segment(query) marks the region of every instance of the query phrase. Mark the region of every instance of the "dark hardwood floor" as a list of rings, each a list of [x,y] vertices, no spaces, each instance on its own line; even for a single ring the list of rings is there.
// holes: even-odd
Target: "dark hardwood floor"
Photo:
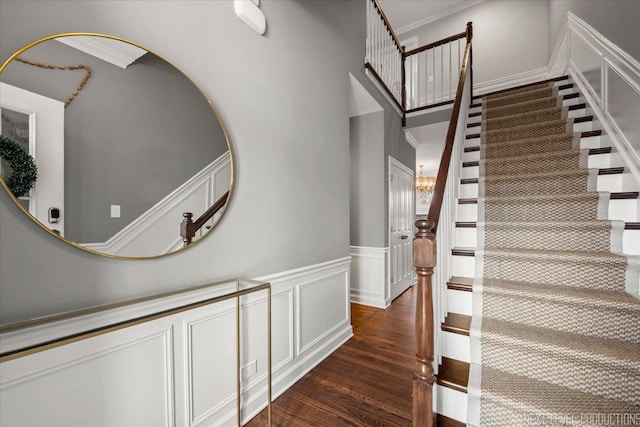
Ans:
[[[272,410],[274,426],[325,426],[329,427],[350,426],[411,426],[412,383],[414,364],[414,332],[415,290],[411,288],[393,302],[386,311],[356,304],[351,304],[351,314],[354,336],[282,395],[274,401]],[[267,422],[266,409],[250,421],[247,426],[265,426]]]

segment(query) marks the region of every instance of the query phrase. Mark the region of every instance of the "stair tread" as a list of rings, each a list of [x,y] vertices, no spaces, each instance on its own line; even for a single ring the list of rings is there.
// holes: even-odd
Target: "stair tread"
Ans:
[[[518,200],[527,200],[536,199],[540,200],[549,199],[560,199],[564,200],[571,199],[586,198],[595,197],[594,194],[608,194],[610,200],[631,199],[637,199],[640,195],[638,192],[604,192],[588,192],[564,194],[539,195],[517,196],[490,196],[483,198],[486,200],[501,201]],[[461,198],[457,200],[459,204],[475,204],[478,202],[478,198]]]
[[[584,152],[590,155],[610,154],[613,151],[611,147],[605,147],[601,148],[593,149],[568,150],[539,153],[505,157],[492,157],[488,159],[486,158],[479,160],[462,162],[462,167],[472,167],[479,166],[480,162],[489,163],[502,163],[512,161],[532,159],[550,159],[556,157],[560,157],[573,155],[579,152]]]
[[[533,86],[524,90],[522,89],[513,89],[508,92],[494,94],[483,97],[481,102],[484,104],[491,104],[488,108],[497,107],[509,104],[504,104],[505,100],[511,101],[510,104],[518,102],[522,99],[527,100],[535,100],[543,98],[543,99],[547,98],[551,95],[556,96],[559,91],[559,87],[548,84],[538,84],[537,86]]]
[[[444,320],[441,324],[441,330],[456,333],[469,336],[471,321],[471,316],[455,313],[448,313]]]
[[[488,159],[482,159],[478,161],[481,163],[489,164],[494,163],[499,163],[514,162],[533,159],[548,159],[560,157],[574,156],[574,155],[582,153],[588,154],[589,149],[570,149],[568,150],[563,150],[546,152],[542,153],[526,154],[519,155],[515,156],[497,157],[493,157]]]
[[[478,222],[470,221],[464,222],[455,222],[456,227],[463,228],[476,228]],[[640,230],[640,222],[624,222],[624,230]],[[532,223],[530,224],[539,223],[545,223],[549,221],[494,221],[494,223],[501,222],[506,223],[510,222],[515,224],[519,223]],[[610,221],[608,220],[594,220],[597,221]],[[590,220],[582,220],[585,221],[592,221]],[[577,222],[576,220],[571,222]],[[456,283],[455,281],[451,283]]]
[[[558,139],[565,138],[567,135],[546,135],[548,136],[532,137],[517,139],[495,143],[488,143],[491,144],[500,144],[502,147],[510,145],[530,145],[542,142],[549,141],[553,141],[554,139]],[[594,131],[574,132],[573,135],[574,138],[586,138],[590,137],[599,136],[602,134],[602,130],[596,130]],[[467,149],[480,150],[480,145],[475,145],[464,148]]]
[[[459,421],[445,416],[440,414],[436,414],[436,421],[435,425],[439,427],[465,427],[465,424]]]
[[[555,260],[561,259],[588,262],[594,263],[599,262],[626,262],[629,256],[625,255],[608,252],[584,251],[545,250],[533,249],[520,249],[486,248],[482,249],[485,256],[490,255],[499,255],[503,257],[524,257],[528,258],[532,257],[536,257],[544,259]]]
[[[437,383],[440,385],[451,388],[466,393],[468,384],[470,364],[469,363],[445,357],[442,357],[442,362],[439,366],[437,377]]]
[[[535,299],[543,300],[547,300],[552,296],[554,301],[562,301],[573,304],[579,303],[589,305],[595,307],[622,309],[640,313],[640,300],[625,292],[603,289],[599,289],[583,287],[574,287],[551,284],[502,280],[486,278],[482,280],[483,292],[493,292],[524,296]]]
[[[571,94],[564,95],[560,98],[562,98],[562,100],[567,100],[576,98],[580,97],[580,93],[573,93]],[[477,102],[470,105],[470,109],[480,107],[482,107],[482,103]],[[524,101],[526,102],[521,102],[516,104],[523,104],[527,102],[533,102],[531,101]],[[493,107],[496,108],[504,108],[504,106],[499,106],[501,107]],[[510,104],[512,105],[507,105],[507,107],[512,106],[515,104]]]
[[[463,277],[459,276],[453,276],[448,280],[447,285],[448,289],[470,292],[472,291],[472,286],[474,282],[474,278]]]
[[[628,173],[630,172],[624,167],[612,167],[610,168],[591,168],[589,169],[597,170],[597,174],[601,176],[602,175],[612,175]],[[459,183],[464,185],[468,184],[479,184],[479,178],[461,178]],[[540,175],[545,175],[545,173],[540,173]],[[551,175],[551,173],[547,173],[546,175]]]
[[[574,358],[578,352],[581,359],[590,359],[593,363],[597,363],[604,359],[615,365],[624,366],[637,370],[640,376],[640,347],[637,343],[593,336],[587,336],[570,332],[562,331],[497,319],[483,318],[482,323],[483,334],[487,334],[487,338],[507,342],[523,350],[533,347],[537,348],[541,345],[545,352],[564,354]]]
[[[481,370],[483,394],[483,405],[487,405],[489,410],[485,412],[488,417],[497,417],[501,422],[505,422],[503,411],[518,417],[521,422],[523,413],[538,416],[545,413],[550,420],[554,413],[570,419],[580,420],[586,414],[636,414],[640,410],[640,406],[579,391],[532,378],[514,374],[483,366]],[[493,420],[486,419],[486,423],[493,424]]]
[[[562,107],[554,106],[553,107],[543,108],[539,110],[530,111],[525,113],[518,113],[491,118],[485,118],[481,120],[467,124],[467,128],[480,127],[484,124],[486,128],[487,125],[495,126],[496,124],[506,126],[504,122],[517,120],[524,123],[517,123],[519,124],[508,126],[511,127],[517,127],[521,125],[532,124],[526,122],[532,119],[538,119],[540,122],[540,117],[550,113],[554,116],[559,113],[558,119],[567,118],[567,114],[570,109],[569,106]],[[588,115],[583,117],[589,117]],[[536,123],[537,121],[532,122]]]
[[[561,169],[548,171],[548,170],[537,172],[530,172],[514,174],[492,174],[489,176],[483,176],[484,182],[490,182],[509,181],[523,179],[530,179],[567,176],[591,174],[597,174],[599,169],[593,168],[583,168],[577,169],[573,169]]]

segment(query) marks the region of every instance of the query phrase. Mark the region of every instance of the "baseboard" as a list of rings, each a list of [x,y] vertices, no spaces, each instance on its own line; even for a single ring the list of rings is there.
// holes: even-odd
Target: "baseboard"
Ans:
[[[350,296],[351,302],[379,308],[387,308],[391,302],[388,274],[389,270],[389,247],[374,247],[350,246],[350,255],[352,259],[351,270],[351,283]]]
[[[532,83],[546,79],[548,75],[548,70],[546,66],[541,68],[532,70],[512,75],[474,84],[473,92],[474,96],[480,95],[510,88],[516,86]]]

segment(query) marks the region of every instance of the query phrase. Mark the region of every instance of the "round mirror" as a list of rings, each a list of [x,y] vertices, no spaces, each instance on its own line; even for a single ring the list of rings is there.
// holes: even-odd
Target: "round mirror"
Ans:
[[[84,250],[112,257],[150,258],[172,253],[198,241],[218,223],[227,205],[233,180],[233,159],[226,132],[210,102],[186,75],[158,55],[136,44],[111,36],[88,33],[52,35],[32,43],[14,54],[0,68],[0,155],[0,183],[22,210],[50,233]]]

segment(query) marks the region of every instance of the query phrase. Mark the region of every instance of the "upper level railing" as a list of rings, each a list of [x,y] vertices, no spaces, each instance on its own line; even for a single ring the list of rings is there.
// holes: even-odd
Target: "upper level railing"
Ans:
[[[404,48],[400,43],[377,0],[367,1],[367,27],[366,50],[365,66],[383,86],[399,108],[404,111],[405,82],[404,59]]]
[[[383,89],[406,118],[406,114],[453,103],[455,98],[459,75],[464,57],[465,45],[462,39],[468,39],[470,23],[467,30],[438,41],[407,51],[395,33],[377,0],[369,0],[367,4],[367,29],[365,67],[381,85]],[[470,52],[468,65],[471,83],[473,82],[472,73],[472,53]]]
[[[406,76],[406,92],[405,111],[409,113],[452,103],[455,98],[459,75],[464,54],[465,44],[463,40],[467,38],[467,31],[466,31],[404,53]]]

